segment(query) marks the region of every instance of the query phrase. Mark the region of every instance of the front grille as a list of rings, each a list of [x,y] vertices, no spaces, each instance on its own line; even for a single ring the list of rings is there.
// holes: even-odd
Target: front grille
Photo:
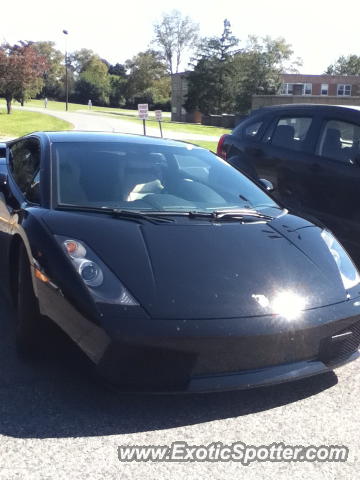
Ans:
[[[336,339],[328,338],[323,341],[320,348],[320,360],[324,362],[327,366],[331,367],[345,360],[359,349],[360,345],[360,320],[352,325],[341,331],[336,333]],[[349,332],[352,334],[344,335],[344,339],[341,339],[341,335]]]

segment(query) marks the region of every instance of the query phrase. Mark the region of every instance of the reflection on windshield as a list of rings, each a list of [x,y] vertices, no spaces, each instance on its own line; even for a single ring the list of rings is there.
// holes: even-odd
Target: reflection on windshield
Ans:
[[[246,177],[210,152],[196,147],[130,143],[81,142],[77,143],[54,143],[53,156],[55,162],[57,203],[63,205],[76,205],[90,207],[103,207],[142,211],[209,211],[221,209],[255,209],[259,206],[277,207],[275,203],[260,189]]]

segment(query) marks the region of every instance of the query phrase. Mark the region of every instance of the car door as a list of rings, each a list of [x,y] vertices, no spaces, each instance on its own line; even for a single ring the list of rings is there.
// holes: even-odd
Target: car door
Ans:
[[[261,149],[262,153],[253,159],[256,170],[259,178],[265,178],[271,181],[274,187],[274,196],[284,205],[296,213],[305,214],[312,202],[313,191],[309,188],[309,178],[312,174],[308,156],[314,147],[317,131],[319,127],[319,120],[316,114],[309,109],[303,111],[299,110],[284,111],[275,116],[263,136]]]
[[[6,270],[7,262],[8,241],[11,223],[10,222],[11,215],[8,208],[6,198],[8,194],[8,172],[6,160],[6,149],[1,148],[0,157],[0,281],[4,280],[3,279],[3,274]]]
[[[8,159],[3,164],[0,169],[7,177],[7,185],[0,194],[0,264],[4,272],[8,271],[9,249],[11,238],[16,231],[17,226],[19,219],[19,211],[25,199],[35,205],[40,203],[40,148],[39,141],[33,137],[11,142],[8,148]]]
[[[233,166],[247,175],[255,181],[259,179],[255,164],[257,157],[263,156],[263,145],[261,139],[272,118],[271,113],[252,116],[239,124],[230,135],[225,136],[224,143],[224,147],[226,151],[226,160]]]
[[[317,194],[318,201],[312,205],[313,214],[322,220],[355,255],[355,247],[357,253],[360,235],[360,215],[359,196],[360,174],[360,114],[358,119],[350,118],[346,111],[344,115],[327,116],[322,119],[320,132],[315,150],[310,156],[312,176],[309,180],[309,188]]]

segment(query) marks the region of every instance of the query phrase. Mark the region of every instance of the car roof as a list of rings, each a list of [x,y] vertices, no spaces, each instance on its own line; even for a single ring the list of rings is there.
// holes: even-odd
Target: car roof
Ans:
[[[79,131],[37,131],[26,136],[34,136],[34,135],[45,138],[52,143],[59,142],[59,143],[76,142],[105,142],[128,143],[148,144],[174,146],[179,146],[184,147],[187,145],[193,145],[188,142],[179,141],[170,139],[165,139],[158,137],[130,134],[124,134],[112,132],[101,132]],[[197,146],[194,145],[194,148],[202,148]]]
[[[286,110],[309,109],[311,110],[315,108],[316,110],[329,111],[333,110],[337,111],[346,109],[349,110],[360,111],[360,106],[352,105],[338,105],[307,103],[298,103],[294,104],[286,104],[266,106],[260,108],[252,111],[252,114],[256,114],[261,112],[265,112]]]

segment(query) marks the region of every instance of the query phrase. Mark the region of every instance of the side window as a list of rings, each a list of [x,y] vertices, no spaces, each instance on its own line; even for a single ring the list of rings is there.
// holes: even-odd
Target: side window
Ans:
[[[249,125],[244,128],[244,136],[247,137],[255,137],[259,131],[262,125],[262,123],[263,122],[259,121]]]
[[[358,125],[346,122],[334,120],[331,120],[326,122],[317,147],[317,155],[341,162],[351,164],[355,164],[355,159],[360,153],[359,145],[360,141],[360,126]]]
[[[279,119],[272,133],[271,137],[268,136],[268,139],[272,145],[298,151],[303,150],[303,146],[313,118],[307,117],[284,117]]]
[[[40,167],[40,147],[38,142],[36,139],[30,138],[31,139],[22,140],[12,145],[10,149],[10,169],[15,181],[22,192],[28,199],[29,193],[32,189],[32,186],[39,171]],[[40,180],[38,175],[38,184]]]

